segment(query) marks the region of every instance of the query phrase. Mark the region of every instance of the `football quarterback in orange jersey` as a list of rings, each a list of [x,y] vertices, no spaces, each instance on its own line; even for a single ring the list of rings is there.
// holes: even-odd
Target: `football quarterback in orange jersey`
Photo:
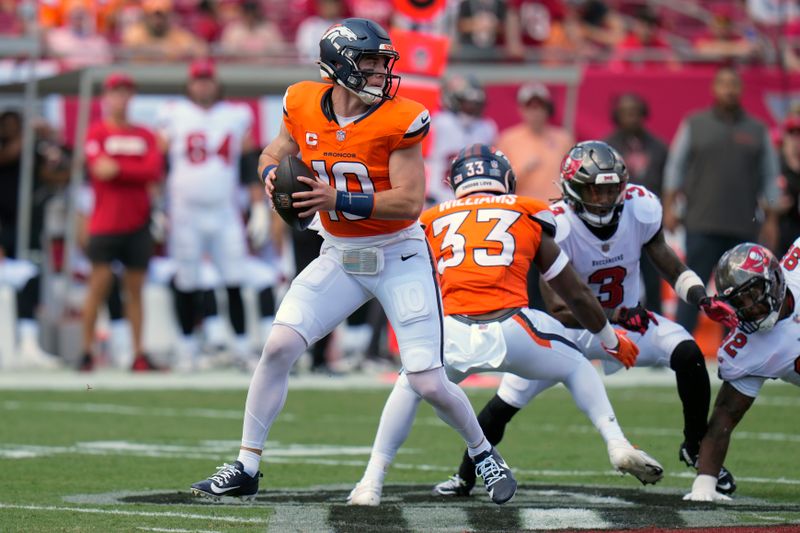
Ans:
[[[639,350],[621,333],[615,332],[590,289],[578,278],[567,257],[555,242],[555,219],[544,202],[514,195],[514,174],[506,157],[486,145],[476,144],[462,150],[452,162],[448,178],[456,197],[425,211],[421,218],[436,261],[445,307],[445,361],[448,377],[457,383],[475,372],[504,372],[562,382],[568,387],[578,405],[590,419],[606,442],[611,463],[620,472],[632,474],[644,483],[654,483],[662,478],[663,470],[657,461],[628,442],[620,427],[599,376],[577,347],[567,338],[564,326],[544,312],[527,308],[527,274],[532,265],[558,290],[584,325],[596,334],[608,351],[629,367],[634,363]],[[384,474],[410,429],[420,398],[401,379],[397,382],[383,413],[366,473],[351,495],[352,500],[368,487],[379,496]]]
[[[486,439],[464,391],[447,379],[443,366],[441,300],[424,232],[416,222],[424,203],[425,183],[421,144],[429,128],[429,112],[416,102],[395,96],[400,78],[391,72],[398,55],[384,29],[367,19],[348,19],[327,29],[320,42],[320,67],[324,82],[302,82],[288,87],[284,100],[284,119],[279,135],[261,152],[259,169],[269,196],[273,193],[274,168],[285,155],[299,155],[317,174],[317,179],[297,178],[311,187],[311,191],[293,193],[294,206],[304,210],[300,217],[320,216],[324,241],[319,257],[297,275],[281,304],[248,391],[241,448],[237,461],[191,487],[196,495],[213,497],[230,496],[253,498],[257,492],[261,454],[269,429],[285,403],[290,368],[310,344],[322,338],[351,313],[373,297],[381,303],[396,333],[403,366],[402,381],[432,405],[439,416],[462,435],[492,500],[499,505],[509,500],[516,492],[516,482],[508,465]],[[367,490],[352,502],[367,505],[378,505],[380,497]]]

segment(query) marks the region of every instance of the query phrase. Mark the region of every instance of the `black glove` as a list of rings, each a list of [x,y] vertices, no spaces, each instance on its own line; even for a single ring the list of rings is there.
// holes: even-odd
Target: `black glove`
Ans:
[[[640,304],[633,308],[621,307],[613,323],[620,325],[630,331],[634,331],[643,334],[646,332],[650,322],[659,325],[654,314],[643,307]]]

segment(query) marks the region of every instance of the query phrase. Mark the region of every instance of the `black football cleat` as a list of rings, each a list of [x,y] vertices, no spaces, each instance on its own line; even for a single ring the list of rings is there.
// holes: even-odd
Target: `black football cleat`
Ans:
[[[247,501],[253,501],[258,491],[258,481],[262,474],[258,471],[254,477],[245,473],[241,462],[236,461],[232,464],[223,464],[215,474],[206,479],[191,485],[191,493],[197,496],[213,499],[218,501],[223,497],[237,497]]]
[[[514,496],[517,487],[517,483],[509,467],[493,446],[489,451],[484,452],[475,457],[474,460],[476,471],[476,475],[482,478],[486,489],[493,502],[499,505],[506,503]]]

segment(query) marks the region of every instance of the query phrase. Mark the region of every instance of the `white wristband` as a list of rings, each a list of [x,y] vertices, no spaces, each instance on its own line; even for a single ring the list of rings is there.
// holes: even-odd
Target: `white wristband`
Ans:
[[[689,304],[687,300],[688,293],[691,288],[699,285],[705,293],[705,285],[699,276],[692,270],[687,270],[680,274],[675,283],[674,288],[680,299]]]
[[[693,483],[692,492],[701,493],[712,493],[716,492],[717,477],[710,475],[698,474]]]
[[[603,345],[608,348],[615,348],[617,345],[617,336],[613,328],[609,322],[606,322],[605,326],[600,331],[595,334],[599,339]]]

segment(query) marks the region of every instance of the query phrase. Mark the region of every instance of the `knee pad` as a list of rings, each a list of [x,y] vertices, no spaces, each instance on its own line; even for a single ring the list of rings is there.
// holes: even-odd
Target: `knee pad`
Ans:
[[[676,373],[681,372],[691,372],[701,368],[705,372],[705,359],[697,343],[693,340],[687,340],[678,344],[673,351],[670,357],[670,366]]]
[[[417,394],[422,397],[429,400],[435,397],[436,394],[440,394],[443,389],[442,385],[446,385],[446,379],[444,375],[443,369],[440,367],[435,369],[421,372],[407,373],[407,377],[410,388]]]
[[[306,342],[300,334],[289,327],[276,324],[272,329],[263,350],[262,358],[269,364],[286,364],[291,365],[302,353],[306,348]]]

